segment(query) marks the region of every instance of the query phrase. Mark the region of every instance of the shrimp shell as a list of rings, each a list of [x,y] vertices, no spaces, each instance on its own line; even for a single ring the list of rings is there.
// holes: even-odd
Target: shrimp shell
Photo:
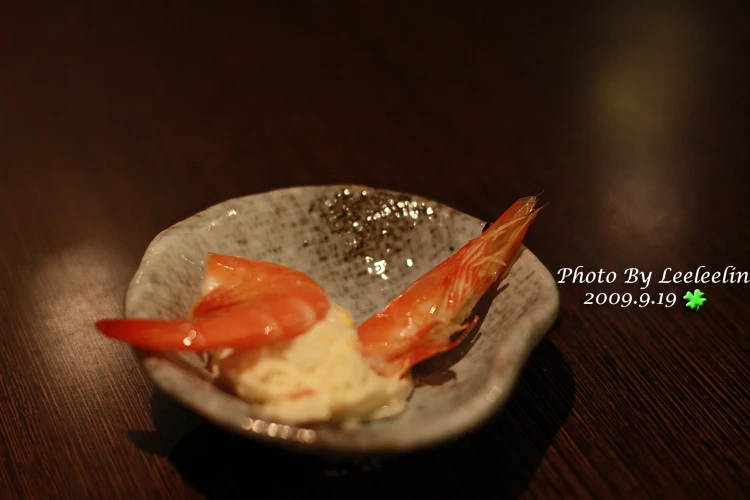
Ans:
[[[359,326],[358,331],[363,353],[379,373],[388,376],[405,375],[415,364],[457,346],[478,322],[478,316],[465,322],[479,300],[504,271],[517,252],[529,226],[539,211],[534,208],[538,199],[534,196],[520,199],[509,208],[481,235],[471,240],[453,255],[421,277],[380,311]],[[461,331],[460,337],[451,342],[451,337]]]
[[[205,295],[194,303],[186,319],[163,320],[159,319],[111,319],[98,321],[95,326],[108,337],[128,343],[136,347],[164,351],[206,351],[221,348],[255,348],[281,340],[289,339],[304,333],[326,316],[330,306],[329,298],[322,287],[305,274],[282,265],[213,253],[209,253],[206,265],[206,274],[201,286]]]

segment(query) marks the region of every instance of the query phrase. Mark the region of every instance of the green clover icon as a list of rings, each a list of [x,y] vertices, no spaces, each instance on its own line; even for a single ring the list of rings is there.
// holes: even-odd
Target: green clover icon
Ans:
[[[685,306],[693,310],[697,310],[706,302],[705,294],[698,289],[697,289],[692,292],[688,291],[683,298],[689,302]]]

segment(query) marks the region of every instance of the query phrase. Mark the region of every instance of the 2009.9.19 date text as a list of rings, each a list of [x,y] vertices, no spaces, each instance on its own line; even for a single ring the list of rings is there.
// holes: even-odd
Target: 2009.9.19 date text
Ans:
[[[660,293],[652,295],[648,293],[643,293],[638,296],[628,293],[600,293],[596,294],[592,293],[586,293],[583,305],[610,305],[624,307],[635,306],[643,308],[652,305],[662,305],[668,307],[673,307],[677,300],[676,293],[667,293],[669,294]]]

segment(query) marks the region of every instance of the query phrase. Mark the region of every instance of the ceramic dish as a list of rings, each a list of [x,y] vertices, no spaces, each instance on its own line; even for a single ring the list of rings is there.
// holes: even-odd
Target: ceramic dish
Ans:
[[[367,187],[338,185],[289,188],[225,201],[170,227],[158,235],[149,246],[126,294],[125,317],[181,317],[198,296],[204,261],[209,251],[277,262],[305,272],[324,286],[334,301],[350,310],[358,323],[380,309],[407,286],[481,232],[485,222],[423,197]],[[295,427],[259,419],[258,408],[212,386],[201,358],[194,354],[163,354],[138,350],[138,354],[146,373],[159,389],[207,419],[238,434],[311,452],[374,453],[406,451],[454,438],[482,423],[505,404],[530,354],[554,322],[558,308],[557,285],[552,275],[528,248],[522,247],[516,260],[499,282],[499,292],[491,292],[480,305],[483,318],[474,335],[458,348],[415,367],[416,388],[405,411],[396,417],[345,431],[332,426]]]

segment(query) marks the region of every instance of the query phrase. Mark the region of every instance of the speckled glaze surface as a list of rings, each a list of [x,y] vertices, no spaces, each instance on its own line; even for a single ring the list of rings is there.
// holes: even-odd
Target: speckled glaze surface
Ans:
[[[209,251],[275,262],[303,271],[323,285],[334,301],[349,309],[359,323],[386,304],[411,283],[481,232],[485,222],[423,197],[366,187],[337,185],[288,188],[224,201],[163,231],[152,241],[127,291],[125,310],[126,317],[182,317],[199,294],[205,258]],[[158,388],[201,415],[233,432],[304,451],[335,453],[374,453],[406,451],[454,438],[482,423],[505,404],[530,354],[554,322],[559,307],[555,278],[531,252],[523,246],[515,261],[498,284],[498,292],[491,291],[476,309],[483,316],[475,333],[458,348],[414,368],[417,386],[405,411],[397,417],[345,431],[331,426],[295,427],[265,420],[260,409],[212,386],[200,358],[193,354],[164,354],[138,350],[143,367]]]

